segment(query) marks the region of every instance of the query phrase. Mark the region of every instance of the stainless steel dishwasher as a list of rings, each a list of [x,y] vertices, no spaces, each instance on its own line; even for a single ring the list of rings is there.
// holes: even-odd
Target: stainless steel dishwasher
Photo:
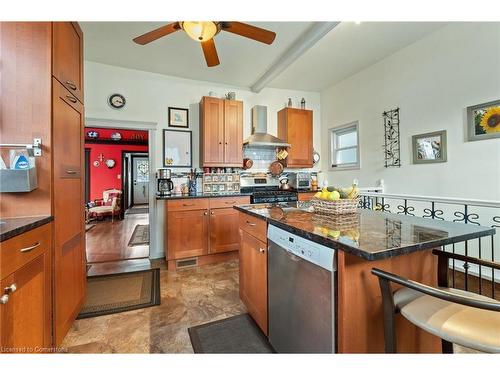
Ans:
[[[268,230],[269,249],[268,254],[268,297],[269,341],[277,353],[334,353],[335,346],[335,250],[316,243],[288,232],[273,225],[269,225]]]

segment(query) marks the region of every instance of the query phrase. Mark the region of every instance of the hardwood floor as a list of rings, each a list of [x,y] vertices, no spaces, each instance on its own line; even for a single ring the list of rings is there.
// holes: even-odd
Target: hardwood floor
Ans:
[[[96,221],[92,222],[95,226],[86,233],[86,250],[88,263],[105,262],[129,259],[133,259],[149,257],[149,245],[127,246],[136,225],[141,224],[148,224],[148,214],[126,214],[124,220],[116,220],[112,222],[108,220],[102,222]]]

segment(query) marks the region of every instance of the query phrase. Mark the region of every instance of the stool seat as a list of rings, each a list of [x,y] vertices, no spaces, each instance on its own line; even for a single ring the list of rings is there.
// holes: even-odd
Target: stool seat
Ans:
[[[402,287],[394,293],[394,304],[403,316],[415,325],[428,332],[445,340],[468,348],[491,353],[500,353],[500,312],[480,309],[442,300],[406,287]],[[494,302],[499,302],[484,296],[452,288],[438,288],[448,292],[480,300]]]

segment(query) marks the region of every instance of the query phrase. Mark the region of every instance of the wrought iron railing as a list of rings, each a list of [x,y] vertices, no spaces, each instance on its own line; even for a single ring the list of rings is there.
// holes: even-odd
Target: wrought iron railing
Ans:
[[[500,228],[500,201],[472,200],[424,196],[392,194],[362,191],[359,208],[378,210],[385,212],[390,212],[403,215],[416,216],[437,220],[445,220],[472,225],[480,225]],[[452,259],[449,264],[449,284],[453,287],[489,296],[500,300],[500,273],[492,268]],[[442,250],[493,262],[500,262],[500,235],[496,235],[465,241],[461,243],[443,246]]]

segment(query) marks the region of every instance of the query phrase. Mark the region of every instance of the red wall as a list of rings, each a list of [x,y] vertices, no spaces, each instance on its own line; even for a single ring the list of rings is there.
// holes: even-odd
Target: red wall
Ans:
[[[122,151],[127,151],[148,152],[148,145],[100,144],[86,143],[84,147],[90,149],[90,200],[102,198],[102,192],[107,189],[113,188],[117,189],[121,189],[122,179],[121,181],[122,165]],[[99,139],[105,138],[109,138],[112,133],[116,131],[120,132],[122,136],[122,140],[131,139],[133,134],[142,134],[147,141],[147,131],[136,131],[117,129],[107,129],[85,128],[85,136],[89,130],[94,130],[99,132]],[[108,159],[115,159],[115,166],[109,169],[104,162]],[[92,164],[97,160],[102,152],[104,159],[97,168]]]

